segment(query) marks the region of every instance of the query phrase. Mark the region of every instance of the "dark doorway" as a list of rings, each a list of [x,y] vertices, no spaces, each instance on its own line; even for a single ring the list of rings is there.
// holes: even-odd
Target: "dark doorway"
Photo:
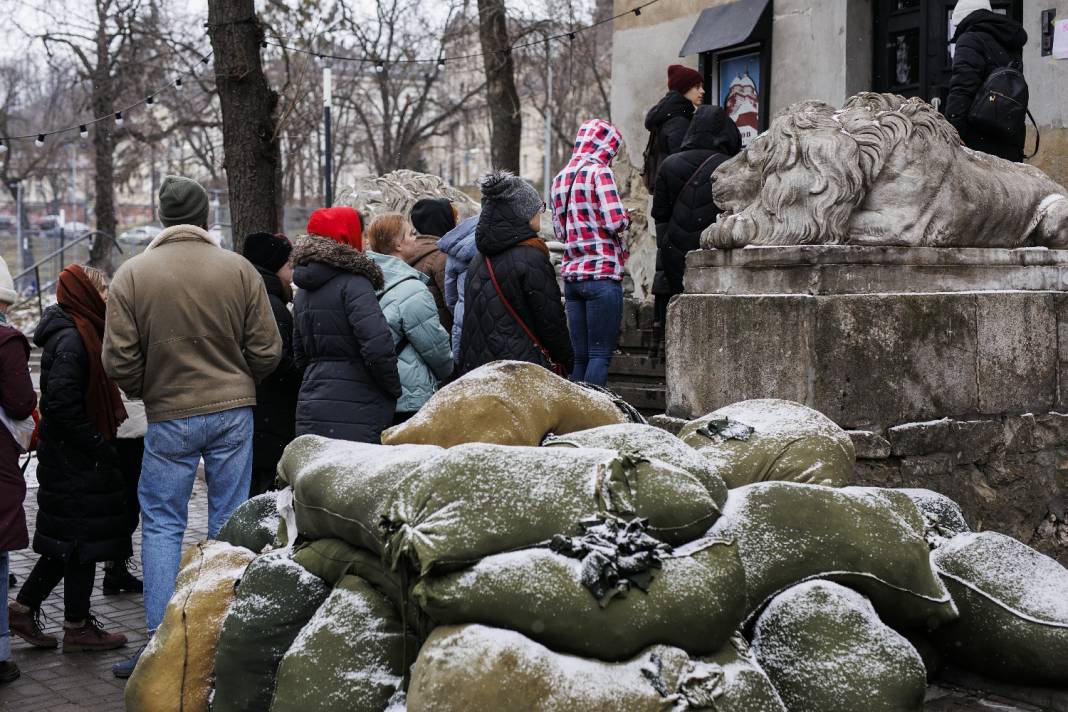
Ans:
[[[943,107],[947,95],[952,65],[950,38],[950,17],[957,0],[881,0],[876,3],[875,20],[875,49],[873,87],[875,91],[919,97]],[[991,5],[995,11],[1006,13],[1018,20],[1022,18],[1022,0],[992,0]]]

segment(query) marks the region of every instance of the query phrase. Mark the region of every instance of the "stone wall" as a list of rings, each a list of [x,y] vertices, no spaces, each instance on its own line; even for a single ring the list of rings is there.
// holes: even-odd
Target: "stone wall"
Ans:
[[[1068,414],[1052,412],[1042,415],[1028,414],[981,420],[958,420],[946,419],[895,426],[880,432],[850,431],[857,449],[856,484],[890,487],[917,487],[935,490],[949,496],[961,506],[973,530],[992,529],[1012,536],[1068,565]]]
[[[1065,99],[1068,94],[1068,60],[1057,60],[1049,56],[1041,57],[1041,12],[1048,9],[1057,9],[1057,19],[1065,19],[1068,15],[1068,0],[1023,0],[1023,23],[1029,38],[1024,51],[1025,74],[1030,87],[1030,108],[1042,132],[1040,153],[1029,162],[1041,168],[1061,184],[1068,185],[1068,104]],[[1029,139],[1027,152],[1033,150],[1033,141]]]

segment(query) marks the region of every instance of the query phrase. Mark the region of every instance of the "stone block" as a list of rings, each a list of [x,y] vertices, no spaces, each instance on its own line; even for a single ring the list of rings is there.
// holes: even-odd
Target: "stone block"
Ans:
[[[875,432],[854,430],[847,432],[854,445],[857,459],[864,459],[875,460],[888,458],[891,454],[891,445],[885,438]]]
[[[1068,411],[1068,294],[1059,293],[1052,296],[1057,326],[1057,363],[1058,389],[1055,410]]]
[[[694,418],[731,403],[754,398],[780,398],[805,403],[809,402],[808,384],[814,367],[811,340],[816,300],[805,296],[762,296],[680,295],[670,303],[666,338],[670,346],[667,352],[668,416]]]
[[[975,308],[973,296],[964,294],[888,294],[880,295],[847,295],[817,298],[814,346],[816,369],[811,375],[814,393],[811,404],[841,426],[857,429],[975,412],[977,402]],[[751,352],[751,358],[761,358],[760,352]]]
[[[1022,453],[1033,452],[1041,448],[1036,441],[1036,417],[1029,413],[1017,417],[1011,416],[1006,418],[1004,424],[1004,433],[1005,451],[1012,453]]]
[[[1060,413],[1053,412],[1035,418],[1034,440],[1035,446],[1039,449],[1063,448],[1068,447],[1068,415]]]
[[[991,452],[1004,446],[1004,428],[1000,422],[990,420],[976,421],[959,421],[946,418],[934,421],[905,424],[888,429],[887,433],[893,456],[902,457],[928,455],[942,453],[954,457],[956,463],[970,463],[986,461]]]
[[[976,329],[978,348],[977,369],[979,412],[985,414],[1018,413],[1030,411],[1044,412],[1053,407],[1057,392],[1058,353],[1056,316],[1052,295],[1047,293],[1013,293],[995,292],[974,295],[976,307]]]

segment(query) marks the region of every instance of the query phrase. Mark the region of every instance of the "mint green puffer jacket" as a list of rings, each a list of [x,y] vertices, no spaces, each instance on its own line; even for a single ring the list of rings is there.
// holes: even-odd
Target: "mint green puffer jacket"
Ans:
[[[376,294],[396,345],[403,345],[398,357],[398,367],[403,393],[397,404],[397,413],[414,413],[433,395],[439,382],[451,376],[453,365],[449,335],[440,323],[436,303],[427,286],[428,278],[398,258],[367,250],[367,255],[380,267],[384,276],[384,286]]]

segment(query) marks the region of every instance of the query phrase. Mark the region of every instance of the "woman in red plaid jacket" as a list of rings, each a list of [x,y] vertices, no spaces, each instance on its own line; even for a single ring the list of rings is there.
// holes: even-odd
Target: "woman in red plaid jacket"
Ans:
[[[611,165],[623,144],[622,134],[609,122],[593,118],[580,126],[571,160],[554,179],[551,191],[551,207],[554,230],[558,240],[565,245],[562,271],[565,284],[565,305],[574,354],[573,381],[604,385],[607,379],[609,365],[618,339],[623,306],[622,279],[628,254],[622,236],[629,225],[630,218],[621,201]]]

